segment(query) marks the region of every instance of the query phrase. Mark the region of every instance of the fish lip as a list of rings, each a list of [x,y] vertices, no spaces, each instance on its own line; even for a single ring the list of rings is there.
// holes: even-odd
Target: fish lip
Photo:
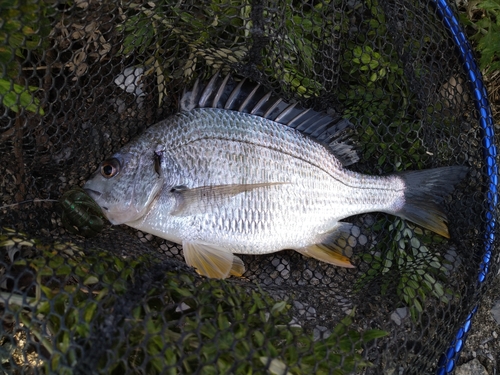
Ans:
[[[85,192],[90,195],[93,199],[98,198],[103,195],[101,194],[103,193],[87,188],[83,187],[85,188],[83,188]]]

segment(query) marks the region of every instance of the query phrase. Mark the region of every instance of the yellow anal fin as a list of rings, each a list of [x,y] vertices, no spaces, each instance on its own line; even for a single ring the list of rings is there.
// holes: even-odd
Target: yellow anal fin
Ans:
[[[317,243],[301,248],[295,250],[306,256],[314,258],[327,263],[342,267],[351,268],[355,268],[350,261],[350,256],[352,256],[352,249],[350,240],[355,238],[360,232],[358,227],[350,223],[342,222],[338,222],[331,230],[318,236]]]
[[[305,247],[297,249],[295,250],[306,256],[311,257],[324,262],[338,266],[348,268],[355,268],[350,261],[349,257],[342,254],[342,250],[329,246],[322,244],[316,244]]]
[[[234,255],[233,256],[233,262],[232,267],[230,273],[230,275],[240,277],[245,273],[245,267],[243,261],[238,257]]]
[[[245,271],[244,265],[240,258],[233,255],[229,250],[221,248],[215,245],[205,243],[184,241],[183,244],[183,250],[185,259],[187,264],[195,268],[197,272],[201,275],[213,278],[223,279],[228,277],[229,275],[242,276]]]

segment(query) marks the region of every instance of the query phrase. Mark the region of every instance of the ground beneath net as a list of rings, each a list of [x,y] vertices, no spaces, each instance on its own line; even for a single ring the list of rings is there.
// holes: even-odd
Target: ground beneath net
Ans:
[[[482,299],[479,309],[473,321],[472,328],[461,355],[458,366],[456,371],[456,375],[495,375],[499,373],[500,357],[500,276],[497,275]]]

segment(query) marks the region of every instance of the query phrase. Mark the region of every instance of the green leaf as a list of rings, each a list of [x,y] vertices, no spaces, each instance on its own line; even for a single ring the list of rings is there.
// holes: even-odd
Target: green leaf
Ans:
[[[480,0],[482,1],[478,2],[476,6],[481,9],[492,11],[498,11],[496,12],[500,13],[500,1],[496,0]]]
[[[271,310],[271,314],[274,316],[276,316],[286,310],[287,305],[286,301],[282,301],[273,305],[272,309]]]
[[[362,341],[366,343],[375,339],[384,337],[388,335],[389,333],[386,331],[375,329],[371,329],[373,330],[368,330],[362,333]]]
[[[29,111],[42,115],[45,114],[43,110],[38,99],[32,96],[32,94],[29,90],[34,91],[38,88],[29,86],[28,89],[20,85],[16,84],[4,79],[0,79],[0,97],[2,97],[2,104],[7,108],[15,112],[19,112],[23,108]]]

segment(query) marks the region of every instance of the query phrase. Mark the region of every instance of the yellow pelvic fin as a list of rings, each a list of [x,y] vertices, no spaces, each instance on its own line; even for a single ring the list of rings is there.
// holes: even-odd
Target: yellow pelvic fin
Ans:
[[[240,258],[236,257],[228,250],[220,248],[215,245],[204,243],[184,241],[183,244],[183,250],[185,259],[187,264],[195,268],[198,273],[204,276],[221,279],[227,278],[229,275],[242,276],[245,271],[244,265]]]

